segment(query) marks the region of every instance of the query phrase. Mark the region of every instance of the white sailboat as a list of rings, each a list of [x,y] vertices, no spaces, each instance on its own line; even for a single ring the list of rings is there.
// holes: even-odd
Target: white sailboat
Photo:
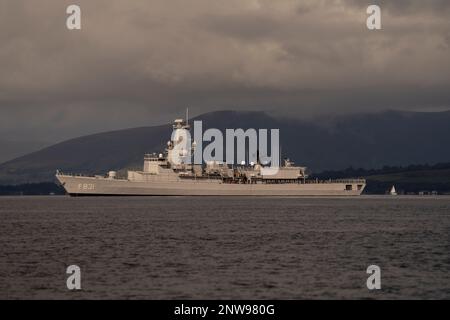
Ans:
[[[391,195],[397,195],[397,193],[394,185],[393,185],[390,190],[389,193]]]

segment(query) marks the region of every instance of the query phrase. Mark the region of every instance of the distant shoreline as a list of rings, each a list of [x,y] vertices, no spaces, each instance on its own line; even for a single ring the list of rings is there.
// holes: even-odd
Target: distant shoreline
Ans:
[[[33,196],[37,196],[39,195],[43,196],[56,195],[66,195],[65,190],[59,185],[53,182],[44,182],[40,183],[31,183],[15,185],[0,185],[0,196],[26,196],[28,195]]]
[[[312,174],[309,178],[328,179],[341,179],[359,177],[367,179],[367,185],[363,195],[384,195],[394,185],[399,195],[421,196],[450,195],[450,163],[431,165],[412,165],[405,167],[392,167],[386,166],[381,169],[373,169],[373,170],[349,168],[337,171],[327,171],[317,174]],[[40,195],[44,196],[49,195],[65,195],[66,193],[63,187],[54,181],[48,181],[46,182],[29,183],[13,185],[0,185],[0,196],[23,196],[30,195],[35,196]]]
[[[68,196],[63,187],[56,183],[50,182],[45,182],[43,183],[34,183],[15,185],[0,185],[0,197],[14,197],[37,196],[47,197],[60,196]],[[430,192],[426,191],[422,194],[419,192],[407,192],[402,191],[396,196],[387,195],[385,191],[379,192],[369,192],[362,193],[362,197],[384,197],[393,198],[400,197],[404,199],[408,197],[418,198],[419,197],[424,198],[443,197],[450,196],[450,192],[440,192],[433,194]],[[369,180],[368,187],[372,182],[372,189],[377,190],[383,190],[385,189],[378,184]],[[386,188],[391,185],[390,183],[386,184]],[[313,197],[305,196],[305,198],[317,198]],[[280,199],[286,196],[279,196]],[[324,198],[334,198],[325,196]],[[319,199],[321,196],[317,196]]]

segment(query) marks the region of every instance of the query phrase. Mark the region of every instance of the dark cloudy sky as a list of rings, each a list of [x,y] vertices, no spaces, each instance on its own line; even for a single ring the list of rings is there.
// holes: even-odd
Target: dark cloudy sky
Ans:
[[[437,110],[450,108],[450,0],[396,0],[386,1],[364,0],[153,0],[146,1],[136,0],[0,0],[0,141],[24,141],[23,146],[44,144],[99,131],[159,123],[183,113],[187,105],[194,114],[220,109],[265,110],[274,113],[300,117],[339,113],[377,111],[387,109],[418,110]],[[381,5],[383,31],[369,31],[366,27],[366,9],[369,4]],[[82,8],[82,31],[66,30],[66,6],[77,3]]]

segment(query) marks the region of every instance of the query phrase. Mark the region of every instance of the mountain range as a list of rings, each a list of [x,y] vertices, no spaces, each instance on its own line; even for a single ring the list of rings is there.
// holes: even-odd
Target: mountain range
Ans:
[[[360,114],[303,120],[270,116],[262,112],[217,111],[201,115],[191,120],[203,120],[203,129],[216,128],[224,132],[225,128],[255,128],[280,129],[280,141],[282,148],[282,155],[290,158],[300,165],[308,166],[312,172],[320,172],[326,170],[340,170],[351,166],[355,168],[379,168],[385,165],[398,166],[413,164],[433,164],[441,162],[450,162],[450,112],[412,112],[392,111],[370,114]],[[127,168],[137,168],[141,166],[144,153],[159,152],[164,149],[172,131],[170,123],[161,126],[142,127],[108,132],[85,136],[65,141],[6,162],[0,165],[0,181],[2,185],[53,181],[56,168],[68,173],[96,174]]]

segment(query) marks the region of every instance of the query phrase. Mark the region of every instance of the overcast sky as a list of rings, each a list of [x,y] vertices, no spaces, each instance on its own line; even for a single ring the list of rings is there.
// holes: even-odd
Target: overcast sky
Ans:
[[[182,114],[187,106],[195,114],[221,109],[264,110],[283,115],[306,116],[355,112],[370,112],[388,109],[415,110],[440,110],[450,107],[450,0],[377,1],[373,0],[219,0],[80,0],[74,1],[52,0],[0,0],[0,140],[59,141],[66,138],[100,131],[160,123]],[[66,6],[77,3],[82,9],[82,31],[69,31],[66,27]],[[382,11],[382,31],[369,31],[366,26],[366,9],[369,4],[380,4]]]

